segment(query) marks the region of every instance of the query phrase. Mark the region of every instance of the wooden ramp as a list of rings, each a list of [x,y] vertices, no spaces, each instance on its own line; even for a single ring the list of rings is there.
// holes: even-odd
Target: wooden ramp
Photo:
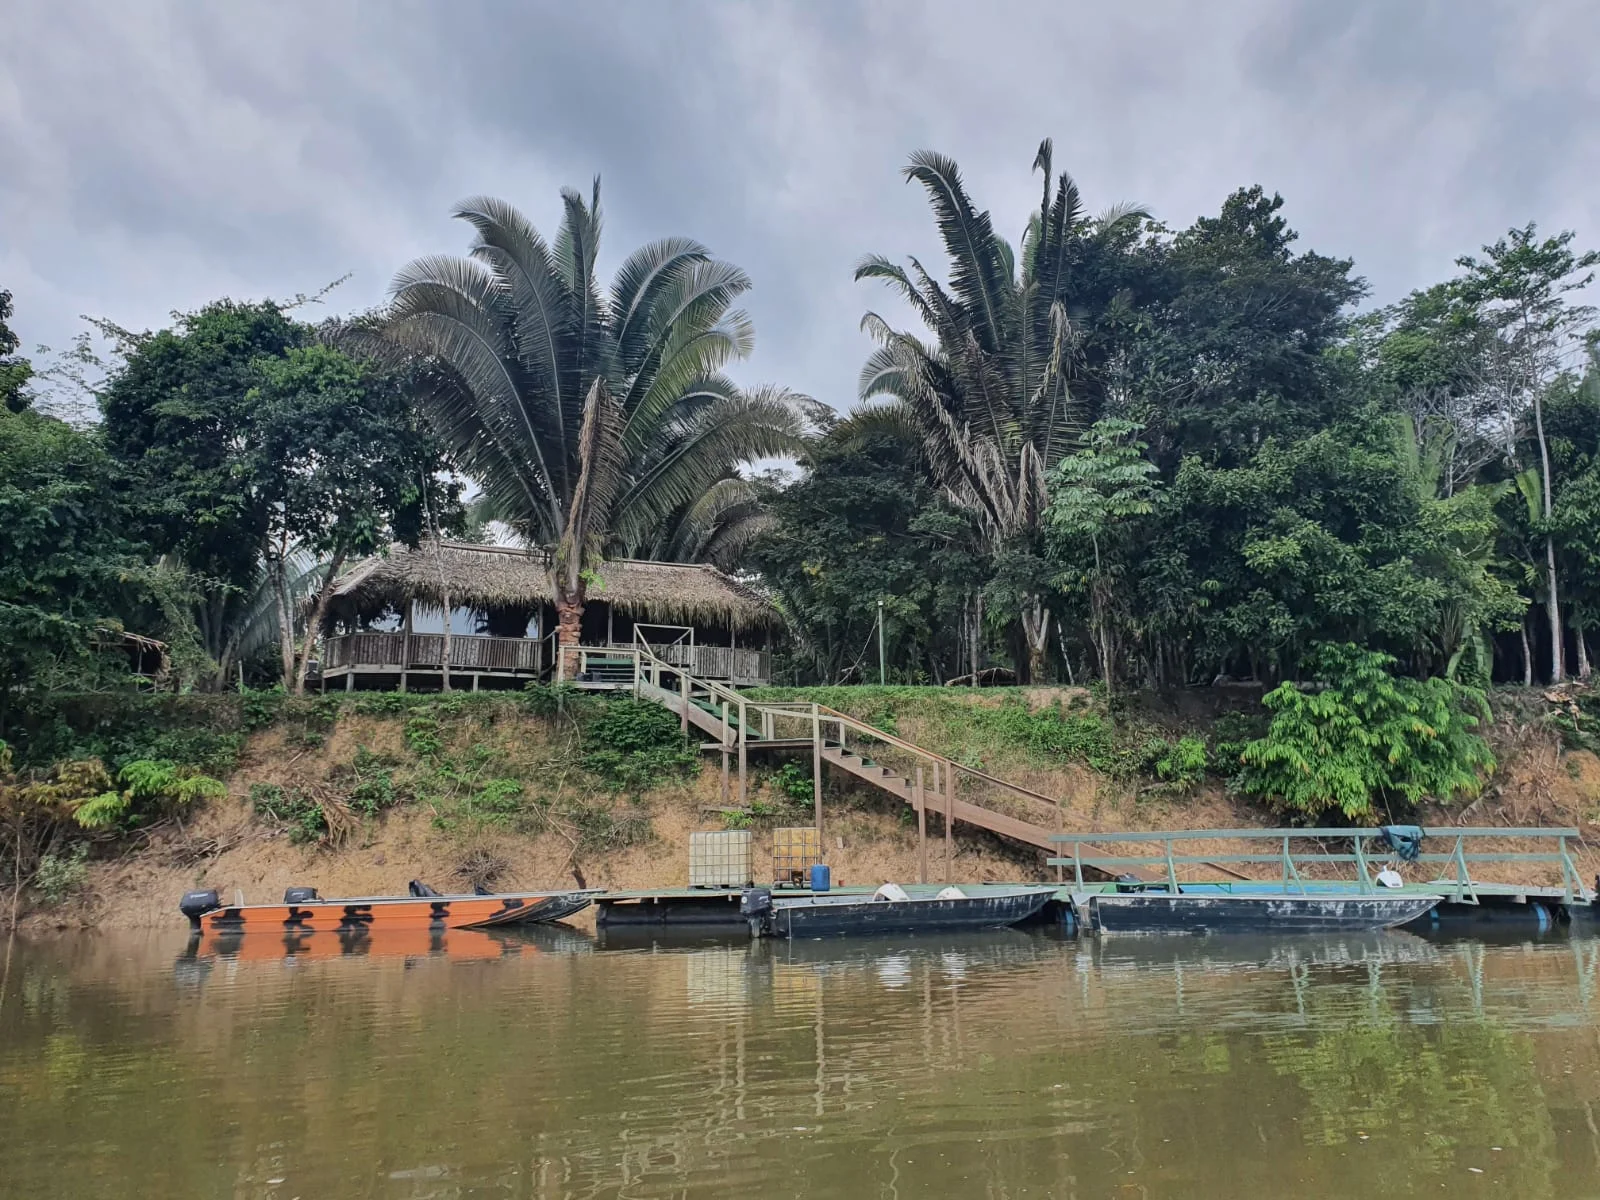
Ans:
[[[635,652],[637,670],[632,684],[637,697],[659,703],[678,715],[685,734],[692,729],[710,738],[701,748],[722,755],[724,802],[747,805],[747,762],[750,751],[812,749],[817,825],[821,828],[821,783],[824,766],[839,771],[888,793],[918,813],[919,830],[925,830],[928,812],[944,820],[946,837],[961,822],[1029,847],[1052,852],[1061,831],[1057,800],[967,766],[835,710],[815,704],[754,702],[728,686],[687,675],[681,668],[658,659],[641,645]],[[993,795],[1045,817],[1045,821],[1032,821],[970,800]],[[897,760],[894,767],[875,760],[874,752]]]

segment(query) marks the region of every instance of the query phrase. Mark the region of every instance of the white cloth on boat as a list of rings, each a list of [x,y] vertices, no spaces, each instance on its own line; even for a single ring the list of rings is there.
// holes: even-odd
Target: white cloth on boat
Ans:
[[[948,886],[937,892],[936,899],[943,900],[963,899],[967,898],[965,893],[959,888],[955,886]]]
[[[902,901],[909,901],[909,896],[902,887],[893,883],[885,883],[877,889],[873,896],[873,900]]]

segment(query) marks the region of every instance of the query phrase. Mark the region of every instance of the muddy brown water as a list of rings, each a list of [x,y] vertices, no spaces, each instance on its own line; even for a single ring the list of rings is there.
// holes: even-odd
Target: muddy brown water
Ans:
[[[1576,1197],[1600,1195],[1600,940],[1436,942],[1399,934],[1294,940],[1081,941],[1021,932],[888,943],[610,943],[555,928],[520,938],[469,934],[369,946],[187,945],[184,936],[108,935],[14,945],[0,1006],[0,1197],[264,1198],[605,1197],[1377,1197],[1416,1196]]]

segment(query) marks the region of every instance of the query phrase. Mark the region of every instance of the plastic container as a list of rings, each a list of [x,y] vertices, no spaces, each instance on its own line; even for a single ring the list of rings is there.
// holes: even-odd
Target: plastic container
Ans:
[[[773,880],[776,886],[791,887],[805,887],[809,885],[811,868],[822,861],[820,837],[815,827],[788,827],[775,829],[773,833]]]
[[[696,831],[690,834],[689,887],[694,888],[742,888],[752,881],[752,844],[750,830]]]
[[[810,889],[814,892],[829,892],[831,885],[831,873],[828,864],[817,863],[810,866],[809,875]]]

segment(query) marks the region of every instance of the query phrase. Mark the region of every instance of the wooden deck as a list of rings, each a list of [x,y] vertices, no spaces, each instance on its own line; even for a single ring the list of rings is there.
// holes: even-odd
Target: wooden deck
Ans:
[[[357,632],[326,638],[323,645],[322,687],[351,690],[358,686],[403,688],[409,683],[429,685],[442,681],[446,643],[443,633]],[[548,680],[554,672],[555,657],[551,638],[514,638],[456,634],[450,638],[449,667],[454,685],[477,690],[482,681],[493,681],[490,686]],[[770,651],[707,645],[661,647],[661,658],[699,677],[727,682],[737,686],[761,686],[771,681]],[[632,657],[626,657],[622,674],[601,672],[605,676],[585,685],[609,690],[632,688]],[[603,664],[609,651],[631,656],[632,646],[584,646],[585,660]]]

